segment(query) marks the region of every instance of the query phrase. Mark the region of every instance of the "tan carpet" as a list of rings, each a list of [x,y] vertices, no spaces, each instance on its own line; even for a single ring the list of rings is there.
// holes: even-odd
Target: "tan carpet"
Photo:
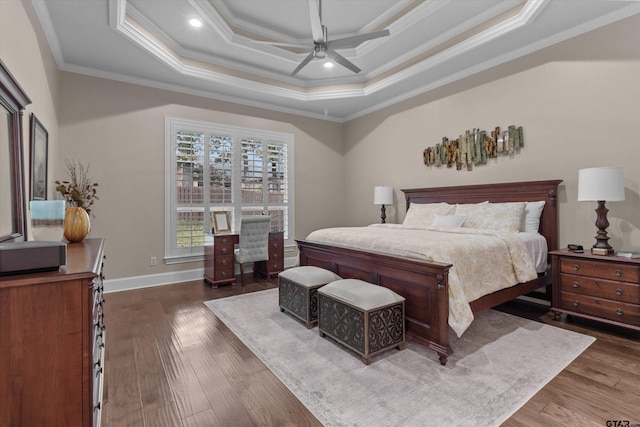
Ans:
[[[451,345],[454,351],[445,367],[439,364],[436,353],[410,341],[404,351],[393,349],[374,357],[372,364],[365,367],[360,357],[327,338],[319,338],[317,328],[309,330],[297,320],[279,311],[277,289],[263,291],[210,301],[205,303],[265,364],[325,426],[497,426],[510,416],[593,342],[594,338],[492,310],[477,314],[474,322],[461,338],[453,338]]]

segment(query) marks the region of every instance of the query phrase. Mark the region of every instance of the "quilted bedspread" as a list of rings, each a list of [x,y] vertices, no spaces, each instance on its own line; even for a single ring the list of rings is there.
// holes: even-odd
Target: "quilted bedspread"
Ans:
[[[457,335],[461,336],[474,319],[469,303],[489,293],[537,278],[533,261],[523,242],[512,233],[466,228],[442,228],[438,227],[412,228],[397,224],[375,224],[367,227],[342,227],[317,230],[308,235],[307,240],[381,252],[401,256],[452,264],[449,274],[449,314],[448,323]]]

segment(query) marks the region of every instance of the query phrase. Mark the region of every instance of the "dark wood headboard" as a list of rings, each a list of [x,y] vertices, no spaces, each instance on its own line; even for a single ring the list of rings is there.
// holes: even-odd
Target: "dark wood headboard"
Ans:
[[[542,213],[539,231],[547,240],[549,251],[559,249],[558,234],[558,211],[557,200],[558,186],[563,180],[547,180],[543,181],[515,182],[504,183],[413,189],[403,189],[406,200],[406,208],[408,209],[411,203],[431,203],[446,202],[451,204],[460,203],[477,203],[485,201],[496,202],[545,201],[545,205]]]

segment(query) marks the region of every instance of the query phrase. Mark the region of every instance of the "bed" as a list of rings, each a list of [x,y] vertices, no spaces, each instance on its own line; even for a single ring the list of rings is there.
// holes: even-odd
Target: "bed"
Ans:
[[[448,356],[453,352],[449,342],[449,276],[453,263],[429,261],[410,256],[392,255],[379,250],[373,250],[337,244],[330,244],[306,239],[297,241],[300,253],[300,265],[311,265],[329,269],[344,278],[356,278],[390,288],[405,298],[406,333],[409,338],[434,350],[438,355],[441,364],[445,366]],[[557,191],[561,180],[537,181],[402,190],[405,195],[407,209],[413,204],[432,204],[442,202],[453,204],[473,204],[488,201],[494,203],[545,201],[544,206],[540,215],[539,234],[545,238],[549,252],[558,248],[558,225]],[[546,268],[531,279],[488,294],[469,302],[472,313],[484,310],[550,285],[550,270]]]

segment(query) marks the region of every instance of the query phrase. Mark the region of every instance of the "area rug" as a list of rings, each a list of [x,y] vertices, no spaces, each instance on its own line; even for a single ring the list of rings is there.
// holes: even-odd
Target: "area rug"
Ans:
[[[592,343],[595,338],[492,310],[478,313],[471,327],[459,338],[450,330],[452,353],[446,366],[441,366],[435,352],[408,340],[405,350],[392,349],[374,357],[370,365],[364,365],[360,357],[328,338],[320,338],[316,327],[309,330],[299,321],[279,310],[277,288],[204,302],[264,363],[325,426],[496,426],[508,418]]]

